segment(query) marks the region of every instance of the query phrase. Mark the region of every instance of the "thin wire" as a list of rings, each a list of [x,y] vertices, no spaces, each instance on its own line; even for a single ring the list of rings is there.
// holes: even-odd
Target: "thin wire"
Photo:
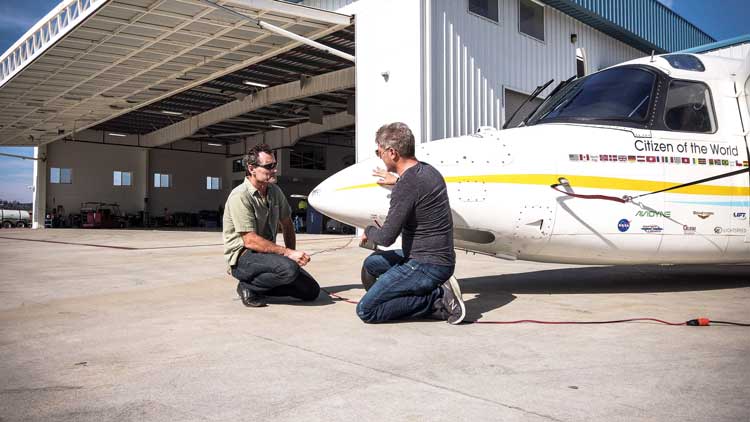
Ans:
[[[323,288],[320,289],[327,294],[332,298],[337,299],[337,300],[353,304],[358,304],[358,301],[355,301],[338,295],[330,292]]]
[[[343,246],[326,249],[325,249],[308,254],[309,256],[313,256],[315,255],[324,253],[337,251],[343,249],[348,248],[354,240],[358,238],[355,234],[344,246]]]

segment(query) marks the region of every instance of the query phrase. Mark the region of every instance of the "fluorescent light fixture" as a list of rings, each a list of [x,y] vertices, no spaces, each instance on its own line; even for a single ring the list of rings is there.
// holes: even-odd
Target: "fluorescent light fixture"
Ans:
[[[274,124],[270,124],[270,127],[275,128],[282,129],[286,128],[285,126]]]
[[[251,86],[255,86],[257,87],[264,88],[268,87],[268,84],[261,83],[248,80],[244,80],[243,83],[243,84]]]
[[[206,144],[209,146],[220,147],[224,145],[217,143],[212,143],[210,142]]]
[[[183,114],[182,112],[179,112],[167,110],[162,110],[161,112],[164,114],[168,115],[179,116]]]
[[[118,137],[124,137],[128,136],[126,134],[116,133],[112,132],[114,133],[108,133],[108,135]]]

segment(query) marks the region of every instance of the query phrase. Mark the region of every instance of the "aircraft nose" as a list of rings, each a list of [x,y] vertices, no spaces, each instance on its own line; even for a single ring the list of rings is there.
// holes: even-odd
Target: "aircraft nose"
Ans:
[[[372,215],[384,215],[387,211],[389,202],[387,196],[391,191],[379,186],[375,183],[376,178],[372,175],[372,169],[378,166],[372,159],[349,167],[331,176],[312,190],[308,196],[308,203],[315,209],[333,219],[358,227],[364,227],[372,222]]]
[[[316,210],[326,215],[331,216],[337,208],[337,203],[340,203],[341,199],[337,193],[337,189],[341,187],[340,177],[337,173],[322,182],[311,191],[308,197],[308,203]]]
[[[308,197],[308,202],[310,206],[321,212],[325,213],[324,209],[328,209],[327,204],[329,201],[325,198],[326,195],[324,194],[325,190],[320,186],[324,185],[322,183],[311,191]]]

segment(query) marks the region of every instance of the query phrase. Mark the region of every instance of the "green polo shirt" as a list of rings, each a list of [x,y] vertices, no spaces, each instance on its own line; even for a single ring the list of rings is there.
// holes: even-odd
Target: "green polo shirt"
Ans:
[[[243,183],[233,189],[228,198],[224,207],[223,226],[224,256],[230,266],[235,265],[244,245],[240,234],[246,232],[254,232],[266,239],[275,243],[279,221],[285,218],[289,218],[291,214],[291,208],[285,196],[280,188],[274,184],[269,183],[266,198],[262,198],[260,193],[246,177]]]

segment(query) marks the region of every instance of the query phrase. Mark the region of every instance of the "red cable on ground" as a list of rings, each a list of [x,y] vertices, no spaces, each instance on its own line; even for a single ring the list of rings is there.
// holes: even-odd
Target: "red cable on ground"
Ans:
[[[645,317],[641,318],[633,318],[617,320],[595,321],[548,321],[527,319],[510,321],[474,321],[466,320],[461,324],[502,324],[507,325],[511,324],[528,323],[554,325],[588,325],[609,324],[630,322],[645,321],[655,322],[671,326],[709,326],[712,324],[718,324],[740,326],[750,327],[750,324],[722,321],[713,321],[704,317],[694,319],[683,322],[670,322],[655,318]],[[353,304],[358,304],[358,302],[338,295],[330,292],[323,288],[320,289],[334,299]]]
[[[321,292],[322,291],[329,295],[329,297],[342,301],[353,304],[358,304],[358,301],[354,301],[344,297],[335,294],[330,292],[323,288],[321,288]]]
[[[639,321],[651,321],[673,326],[688,325],[688,322],[682,322],[678,323],[670,322],[654,318],[630,318],[630,319],[599,321],[552,321],[532,320],[528,319],[511,321],[466,321],[466,323],[487,324],[507,324],[530,323],[543,324],[560,325],[567,324],[582,325],[605,324],[621,323]]]

